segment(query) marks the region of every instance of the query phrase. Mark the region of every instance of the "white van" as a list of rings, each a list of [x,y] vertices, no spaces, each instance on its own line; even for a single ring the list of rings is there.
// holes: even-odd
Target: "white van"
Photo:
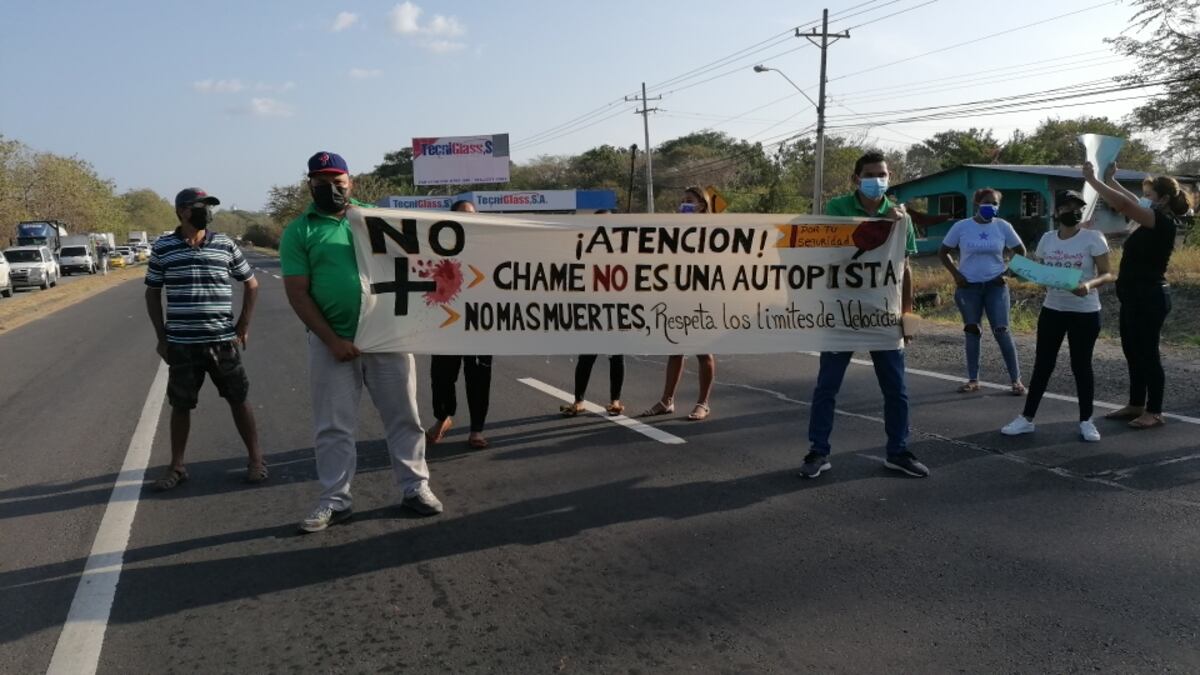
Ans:
[[[80,272],[94,275],[98,270],[99,265],[90,245],[69,245],[62,248],[59,253],[59,265],[63,274],[68,276],[73,272]]]
[[[47,247],[43,246],[18,246],[5,249],[4,255],[10,267],[9,277],[13,287],[35,286],[45,290],[58,284],[58,265]]]

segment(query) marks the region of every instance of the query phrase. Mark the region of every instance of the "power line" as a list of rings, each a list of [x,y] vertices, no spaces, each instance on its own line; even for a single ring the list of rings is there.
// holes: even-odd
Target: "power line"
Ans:
[[[890,67],[960,47],[970,45],[1035,26],[1040,25],[1093,10],[1101,7],[1115,4],[1121,0],[1108,0],[1088,7],[1001,31],[991,32],[986,35],[923,53],[845,74],[829,80],[835,81],[869,72],[873,73],[883,68]]]
[[[633,109],[626,107],[620,109],[613,113],[584,125],[574,128],[565,130],[558,134],[544,138],[535,142],[528,142],[512,146],[514,150],[523,150],[541,145],[573,134],[625,114]]]

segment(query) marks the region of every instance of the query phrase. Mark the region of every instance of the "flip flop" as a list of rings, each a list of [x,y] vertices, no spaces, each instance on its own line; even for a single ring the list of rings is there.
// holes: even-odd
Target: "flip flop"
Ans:
[[[614,404],[610,404],[606,409],[609,416],[618,416],[623,414],[625,409],[624,405],[618,403]]]
[[[1140,421],[1140,417],[1129,422],[1128,426],[1133,429],[1142,430],[1163,426],[1165,423],[1164,419],[1158,415],[1152,415],[1152,421],[1148,422],[1144,422]]]
[[[690,421],[702,421],[708,418],[711,413],[711,410],[708,404],[702,403],[697,403],[691,413],[686,417]]]
[[[1019,382],[1014,382],[1011,387],[1010,394],[1014,396],[1025,396],[1027,393],[1027,389],[1023,383]]]
[[[269,476],[269,472],[265,464],[258,466],[248,466],[246,477],[246,482],[252,484],[256,484],[264,482]]]
[[[980,391],[980,385],[976,382],[969,381],[960,386],[957,390],[958,393],[971,393]]]
[[[441,441],[453,426],[453,419],[448,417],[439,421],[425,432],[426,438],[428,444],[436,444]]]

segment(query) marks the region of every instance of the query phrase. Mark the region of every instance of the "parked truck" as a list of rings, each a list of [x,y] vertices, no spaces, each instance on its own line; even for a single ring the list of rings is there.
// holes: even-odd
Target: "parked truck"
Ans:
[[[131,245],[137,244],[148,245],[150,242],[146,231],[131,231],[128,236],[127,243]]]
[[[62,246],[62,239],[69,235],[64,222],[53,220],[43,221],[24,221],[17,224],[17,246],[45,246],[53,254],[57,256]]]

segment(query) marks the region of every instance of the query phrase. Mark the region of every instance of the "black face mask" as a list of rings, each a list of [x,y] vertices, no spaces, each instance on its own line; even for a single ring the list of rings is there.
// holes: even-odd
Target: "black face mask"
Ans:
[[[1081,210],[1075,210],[1077,211],[1066,212],[1059,214],[1058,219],[1061,224],[1067,227],[1073,227],[1079,224],[1082,220],[1083,215]]]
[[[347,192],[348,188],[328,183],[320,183],[311,187],[310,191],[314,202],[318,209],[327,213],[338,213],[345,209],[349,203]]]
[[[189,222],[196,230],[205,230],[213,217],[210,209],[206,206],[190,208]]]

